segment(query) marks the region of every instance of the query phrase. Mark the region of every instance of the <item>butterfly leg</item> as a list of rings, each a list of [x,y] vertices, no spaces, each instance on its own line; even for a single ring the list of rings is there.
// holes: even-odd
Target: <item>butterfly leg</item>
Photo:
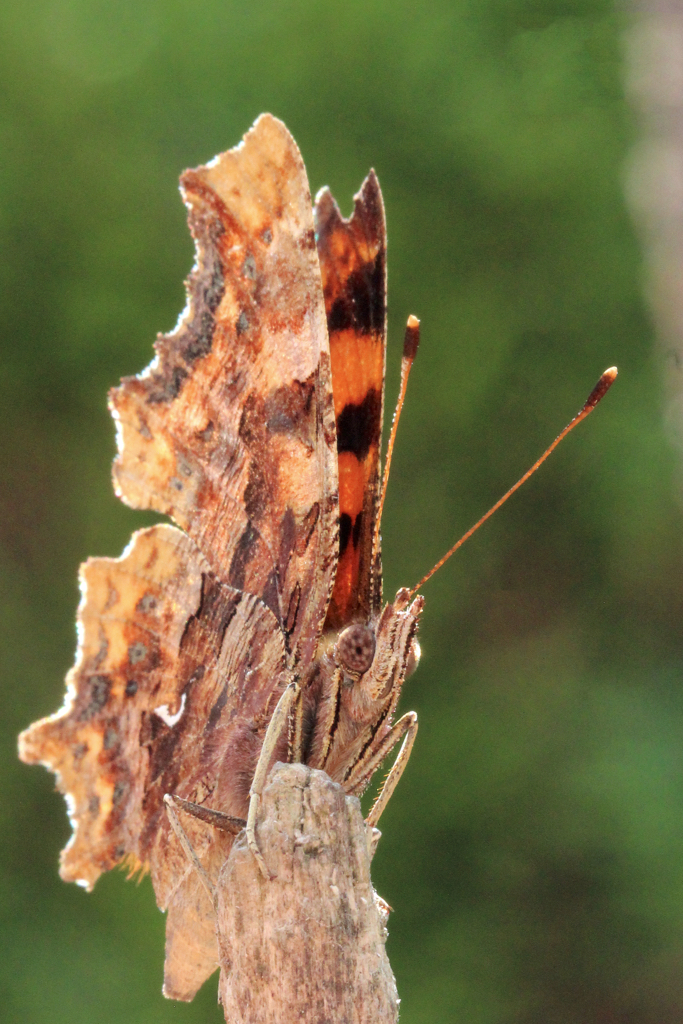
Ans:
[[[293,681],[286,687],[275,708],[266,732],[249,793],[250,798],[246,828],[247,843],[254,856],[265,879],[270,881],[273,877],[266,865],[256,840],[256,822],[262,793],[272,758],[280,738],[289,727],[290,716],[292,709],[299,700],[301,691],[299,684]]]
[[[366,761],[360,761],[354,768],[345,784],[345,789],[351,793],[361,792],[373,774],[396,744],[403,738],[403,742],[395,761],[365,821],[371,828],[375,828],[382,813],[395,789],[406,766],[417,734],[418,724],[416,712],[408,712],[395,724],[379,746]]]
[[[216,893],[215,888],[199,859],[179,819],[176,808],[176,798],[166,793],[164,801],[170,824],[180,843],[188,859],[197,872],[197,873],[215,907]]]
[[[227,814],[184,799],[174,795],[173,800],[176,807],[219,830],[237,836],[245,827],[247,823],[244,819]]]
[[[314,766],[324,770],[331,750],[335,718],[338,712],[339,691],[343,680],[343,672],[342,668],[337,668],[331,677],[327,699],[320,704],[317,713],[320,719],[320,732],[323,738],[322,748],[317,758]],[[318,721],[316,721],[316,733],[318,730]]]

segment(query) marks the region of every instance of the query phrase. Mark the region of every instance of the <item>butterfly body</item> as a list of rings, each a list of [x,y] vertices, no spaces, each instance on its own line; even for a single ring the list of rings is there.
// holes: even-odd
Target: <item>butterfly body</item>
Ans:
[[[311,767],[324,769],[333,780],[344,784],[348,792],[358,795],[364,791],[371,777],[357,767],[367,763],[389,733],[403,682],[415,667],[416,633],[423,602],[421,597],[410,603],[406,591],[400,591],[393,603],[387,605],[377,621],[367,626],[352,625],[351,630],[360,632],[365,641],[372,637],[372,656],[370,665],[363,672],[343,660],[345,634],[348,630],[336,635],[336,641],[329,652],[315,664],[304,693],[310,693],[315,703],[315,723],[310,746],[303,759]],[[319,677],[325,682],[315,686]]]

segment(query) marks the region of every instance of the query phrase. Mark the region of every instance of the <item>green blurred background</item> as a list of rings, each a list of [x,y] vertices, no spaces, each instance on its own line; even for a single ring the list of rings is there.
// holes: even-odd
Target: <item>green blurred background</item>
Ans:
[[[343,4],[276,0],[27,0],[0,8],[0,264],[3,346],[0,379],[0,629],[2,634],[0,954],[0,1020],[9,1024],[219,1022],[214,978],[189,1006],[161,997],[164,923],[147,880],[138,887],[113,871],[89,895],[58,880],[57,857],[71,830],[51,775],[16,761],[16,732],[62,703],[63,677],[73,658],[77,564],[90,554],[119,555],[132,530],[152,520],[117,503],[108,476],[115,435],[104,404],[107,388],[148,363],[156,331],[171,329],[181,309],[193,251],[177,189],[178,173],[235,144],[263,109],[282,117],[301,146],[313,191],[329,183],[344,212],[371,164],[383,185],[389,229],[389,408],[396,393],[403,324],[410,311],[422,318],[422,344],[403,417],[384,523],[385,591],[412,584],[521,473],[576,412],[606,365],[618,364],[621,378],[604,403],[538,474],[426,588],[422,666],[406,687],[402,708],[418,710],[421,728],[411,763],[383,821],[374,884],[391,905],[389,953],[398,981],[404,1024],[599,1024],[683,1021],[682,516],[674,497],[679,466],[662,429],[663,387],[649,315],[641,296],[641,250],[623,199],[623,170],[638,129],[623,97],[622,19],[606,0],[351,0]]]

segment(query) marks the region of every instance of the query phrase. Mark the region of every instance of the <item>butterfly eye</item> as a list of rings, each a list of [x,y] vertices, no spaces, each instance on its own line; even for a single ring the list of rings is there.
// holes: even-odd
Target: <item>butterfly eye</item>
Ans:
[[[337,655],[342,665],[350,671],[356,673],[365,673],[370,667],[374,657],[376,643],[374,632],[369,628],[359,624],[355,624],[344,629],[340,635],[336,647]]]

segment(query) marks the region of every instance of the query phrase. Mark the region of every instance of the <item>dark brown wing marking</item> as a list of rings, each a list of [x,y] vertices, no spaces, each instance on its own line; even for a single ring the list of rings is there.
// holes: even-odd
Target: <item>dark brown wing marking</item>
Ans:
[[[118,495],[135,508],[152,508],[171,515],[195,542],[220,581],[263,598],[287,633],[289,647],[305,664],[312,658],[326,612],[337,558],[337,462],[328,341],[308,182],[300,153],[284,124],[264,114],[236,148],[180,178],[197,252],[197,263],[188,283],[188,305],[174,333],[157,338],[157,357],[139,377],[126,378],[109,398],[118,426],[119,453],[113,472]]]
[[[386,239],[384,210],[378,181],[372,170],[355,199],[354,213],[349,220],[343,219],[328,189],[323,189],[316,198],[315,215],[316,231],[330,341],[339,474],[340,554],[335,583],[325,627],[338,628],[354,620],[367,620],[381,604],[381,566],[378,551],[373,565],[372,545],[374,522],[378,502],[386,336]]]

